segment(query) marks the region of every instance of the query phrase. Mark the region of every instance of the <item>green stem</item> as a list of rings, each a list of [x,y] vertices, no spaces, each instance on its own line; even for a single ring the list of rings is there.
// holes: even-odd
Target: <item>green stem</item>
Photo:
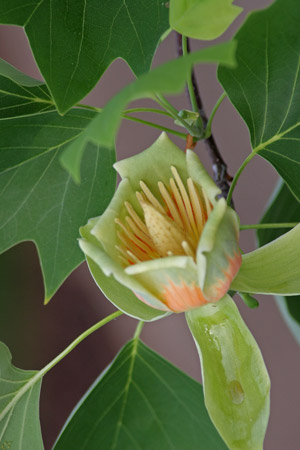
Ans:
[[[254,156],[255,156],[256,152],[253,152],[248,155],[248,156],[244,161],[236,173],[234,177],[228,193],[227,200],[227,204],[230,205],[231,203],[232,196],[234,189],[241,174],[245,168]]]
[[[187,79],[187,85],[190,99],[193,111],[195,112],[199,112],[198,106],[194,90],[191,77],[191,73],[190,73]],[[188,48],[187,37],[183,35],[182,36],[182,52],[183,56],[186,56],[189,52],[188,53]]]
[[[75,105],[77,106],[76,107],[90,110],[98,112],[100,112],[104,109],[102,108],[100,108],[93,106],[90,105],[79,103]]]
[[[38,375],[43,376],[59,362],[66,356],[79,344],[87,337],[95,331],[99,329],[106,324],[123,314],[121,311],[117,311],[112,314],[106,317],[94,325],[89,328],[80,335],[67,347],[57,356],[49,363],[42,369],[38,373]]]
[[[162,126],[152,122],[146,121],[145,120],[134,117],[128,116],[124,114],[122,117],[125,119],[146,125],[152,127],[159,129],[168,133],[170,133],[180,137],[184,139],[186,139],[186,133],[183,133],[172,129],[167,127]]]
[[[165,127],[155,123],[141,119],[127,115],[135,112],[153,112],[171,117],[174,117],[170,113],[160,110],[153,108],[134,108],[126,110],[122,113],[122,118],[132,121],[140,123],[148,126],[153,127],[177,136],[183,138],[181,139],[186,139],[186,134],[172,129],[167,127]],[[87,109],[98,112],[100,112],[104,109],[82,104],[78,104],[77,106],[82,108]]]
[[[226,97],[226,93],[224,91],[217,101],[212,111],[206,126],[205,137],[206,139],[210,137],[212,133],[211,132],[212,123],[215,115],[222,102],[225,98]]]
[[[137,112],[147,112],[154,113],[167,116],[169,117],[173,117],[171,114],[166,111],[155,108],[139,107],[135,108],[131,108],[123,111],[123,114],[129,114]],[[101,108],[85,104],[79,103],[75,106],[82,108],[98,112],[102,112],[104,108]]]
[[[298,225],[298,223],[264,223],[260,224],[242,225],[241,224],[240,229],[240,230],[257,229],[268,229],[287,228],[292,228]]]
[[[178,112],[168,100],[161,95],[160,94],[156,94],[154,99],[168,112],[169,112],[172,117],[176,120],[180,122],[192,136],[195,136],[195,130],[191,127],[189,126],[187,122],[178,115]]]
[[[139,321],[138,325],[137,326],[134,334],[133,339],[138,339],[141,333],[142,329],[144,325],[144,322],[143,321]]]
[[[12,410],[22,396],[30,389],[49,371],[57,364],[66,356],[80,343],[87,337],[94,332],[109,322],[123,314],[124,313],[120,311],[116,311],[116,312],[108,316],[97,323],[88,329],[79,336],[64,350],[49,363],[32,377],[28,381],[18,392],[13,398],[5,407],[0,413],[0,421],[11,410]]]
[[[128,114],[138,112],[147,112],[154,113],[167,116],[170,117],[172,117],[170,113],[164,110],[162,110],[154,108],[150,108],[140,107],[141,108],[136,107],[138,108],[133,108],[125,110],[124,110],[123,114]]]

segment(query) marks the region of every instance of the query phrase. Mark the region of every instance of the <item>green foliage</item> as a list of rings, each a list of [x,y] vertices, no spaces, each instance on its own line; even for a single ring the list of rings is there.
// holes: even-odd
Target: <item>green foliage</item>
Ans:
[[[171,0],[170,5],[170,24],[171,28],[182,34],[195,39],[207,40],[211,40],[216,38],[223,34],[226,30],[241,12],[242,8],[232,4],[234,0]]]
[[[39,421],[39,398],[41,381],[35,377],[39,372],[21,370],[15,367],[11,363],[11,355],[7,347],[2,343],[0,343],[0,449],[26,449],[43,450],[43,445]]]
[[[28,76],[19,71],[5,61],[0,59],[0,119],[25,115],[49,111],[55,109],[47,88],[43,83]]]
[[[270,399],[269,395],[270,387],[270,380],[258,345],[241,317],[233,300],[228,295],[218,302],[188,311],[186,315],[187,321],[196,344],[200,358],[204,383],[205,404],[213,422],[228,446],[232,450],[259,450],[263,448],[263,443],[269,416]]]
[[[0,9],[0,23],[23,25],[30,42],[33,53],[37,63],[53,97],[60,113],[64,113],[87,94],[95,85],[109,65],[117,58],[121,58],[128,62],[134,73],[138,75],[149,70],[156,47],[162,35],[168,29],[168,10],[163,0],[132,0],[128,2],[122,0],[102,1],[94,0],[90,1],[80,0],[70,2],[65,0],[47,0],[24,5],[18,0],[3,0]]]
[[[242,299],[247,306],[252,309],[257,308],[259,305],[259,303],[254,297],[247,293],[241,292],[239,292],[239,294]]]
[[[91,450],[112,448],[123,450],[139,449],[156,450],[160,448],[167,450],[183,449],[196,450],[225,450],[226,447],[214,428],[209,418],[204,405],[202,389],[200,385],[147,347],[139,339],[134,339],[123,348],[113,363],[94,384],[72,414],[56,444],[53,450],[62,450],[87,447]]]
[[[76,177],[78,173],[78,163],[82,154],[82,148],[87,142],[91,141],[110,148],[114,144],[114,139],[121,121],[121,116],[122,112],[128,103],[139,98],[150,97],[155,97],[155,93],[172,94],[179,93],[184,87],[185,81],[191,70],[193,64],[204,62],[218,62],[229,65],[234,65],[235,43],[229,42],[196,52],[184,57],[168,62],[160,66],[148,73],[142,76],[136,81],[130,84],[111,99],[101,113],[99,113],[87,128],[80,138],[79,142],[72,143],[62,156],[62,160],[65,167]],[[74,159],[78,162],[75,165],[72,161]]]
[[[191,71],[196,63],[220,63],[219,78],[232,102],[249,127],[253,151],[244,165],[257,153],[274,166],[285,181],[261,222],[298,222],[300,213],[300,135],[299,108],[300,88],[300,10],[297,0],[278,0],[268,9],[251,14],[236,36],[238,47],[235,66],[235,41],[213,46],[165,63],[150,72],[151,64],[157,45],[169,31],[168,4],[165,0],[30,0],[1,0],[0,23],[24,26],[35,59],[45,80],[40,82],[22,73],[0,59],[0,253],[25,239],[36,243],[44,276],[46,303],[84,256],[77,243],[81,226],[81,244],[95,282],[118,309],[135,318],[153,321],[168,315],[170,311],[155,286],[162,282],[186,280],[203,293],[222,297],[239,267],[238,226],[235,214],[219,196],[220,191],[204,171],[191,149],[187,151],[187,167],[183,171],[205,188],[208,198],[204,212],[207,227],[203,230],[195,265],[190,255],[160,258],[123,268],[115,257],[117,240],[114,219],[126,217],[124,202],[130,189],[132,205],[138,204],[135,194],[142,178],[159,195],[158,181],[169,182],[171,163],[179,170],[183,153],[168,155],[170,143],[163,137],[155,159],[152,153],[142,162],[142,154],[119,163],[123,193],[103,214],[113,195],[116,179],[112,166],[115,161],[114,141],[127,104],[142,97],[156,100],[176,123],[185,126],[190,138],[202,138],[203,134],[195,120],[199,117],[194,92],[193,113],[179,112],[161,95],[179,94],[187,83],[192,86]],[[209,418],[208,413],[231,450],[261,450],[269,413],[269,378],[259,349],[230,297],[226,296],[218,302],[188,311],[187,319],[200,355],[204,382],[204,399],[202,387],[145,346],[136,336],[121,351],[109,368],[102,374],[76,408],[55,444],[55,450],[85,448],[199,450],[221,450],[226,448]],[[284,229],[260,230],[258,237],[262,247],[244,256],[241,269],[231,285],[251,308],[258,303],[249,293],[269,293],[293,297],[277,297],[278,303],[296,338],[300,343],[300,229],[299,225],[283,235]],[[11,365],[11,356],[6,346],[0,343],[0,448],[43,450],[38,415],[38,407],[41,378],[92,332],[122,314],[118,311],[85,331],[40,372],[20,370]],[[171,0],[170,23],[173,29],[197,39],[214,39],[225,31],[242,10],[230,0]],[[122,58],[139,78],[119,92],[98,114],[77,104],[95,85],[115,58]],[[211,258],[214,247],[218,248],[217,257]],[[104,228],[95,225],[106,220]],[[210,136],[210,122],[205,135]],[[220,168],[213,165],[215,175]]]
[[[299,222],[300,216],[300,203],[298,202],[284,183],[280,182],[275,191],[272,199],[264,215],[261,220],[261,223],[281,223],[284,221]],[[286,297],[280,297],[276,297],[278,305],[287,323],[298,342],[300,343],[300,296]],[[260,245],[264,245],[276,239],[287,231],[284,229],[264,229],[257,232]]]
[[[0,147],[0,224],[0,252],[4,251],[13,245],[24,240],[33,240],[38,248],[45,284],[45,299],[48,301],[71,271],[84,259],[76,241],[79,236],[78,228],[91,216],[101,213],[109,202],[115,187],[115,176],[112,166],[114,159],[114,150],[89,144],[82,166],[82,182],[80,186],[75,184],[68,173],[60,166],[59,157],[65,145],[81,133],[93,117],[93,112],[77,109],[62,117],[55,112],[30,115],[0,121],[1,142]]]
[[[250,132],[253,151],[263,157],[273,165],[288,185],[296,197],[300,200],[300,137],[299,104],[300,87],[299,70],[300,37],[299,30],[300,12],[298,0],[277,0],[272,6],[265,10],[252,13],[235,37],[238,43],[236,58],[238,63],[237,69],[219,68],[219,78],[230,99],[245,121]]]

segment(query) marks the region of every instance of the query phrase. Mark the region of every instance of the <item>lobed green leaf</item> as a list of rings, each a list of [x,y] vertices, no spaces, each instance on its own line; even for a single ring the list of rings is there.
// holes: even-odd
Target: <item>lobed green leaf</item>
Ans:
[[[20,25],[24,27],[30,43],[35,59],[52,95],[60,113],[64,113],[88,94],[111,63],[117,58],[123,58],[129,65],[135,74],[139,75],[149,70],[157,46],[161,37],[169,27],[167,2],[159,0],[133,0],[129,2],[124,0],[79,0],[70,2],[66,0],[47,0],[41,1],[33,0],[28,4],[21,0],[2,0],[0,8],[0,23]]]
[[[183,449],[196,450],[225,450],[226,447],[214,428],[205,409],[202,389],[200,385],[143,344],[140,340],[134,339],[125,346],[111,365],[95,382],[80,402],[71,415],[55,445],[53,450],[61,450],[87,447],[91,450],[106,449],[124,450],[139,449],[156,450],[160,448],[167,450]]]
[[[269,161],[283,178],[296,197],[300,200],[300,132],[299,109],[300,83],[299,71],[300,65],[300,37],[299,30],[300,12],[298,0],[278,0],[265,10],[252,13],[236,35],[238,44],[236,57],[238,64],[236,68],[220,68],[218,73],[219,79],[231,101],[245,121],[249,129],[253,151]]]
[[[16,368],[11,363],[11,354],[5,344],[0,343],[0,448],[5,450],[10,448],[43,450],[43,445],[39,420],[39,398],[40,394],[41,380],[36,378],[38,372],[34,371],[27,371]]]
[[[55,112],[49,112],[8,119],[0,121],[0,131],[1,135],[0,154],[0,253],[21,241],[28,240],[34,241],[37,247],[44,277],[46,302],[50,299],[67,276],[83,261],[84,257],[78,246],[79,228],[90,217],[101,214],[109,203],[115,188],[116,177],[112,167],[115,158],[114,149],[105,148],[92,144],[88,145],[81,169],[82,182],[80,186],[74,183],[71,177],[61,166],[59,158],[66,144],[81,134],[83,130],[95,115],[87,110],[74,109],[62,118]]]

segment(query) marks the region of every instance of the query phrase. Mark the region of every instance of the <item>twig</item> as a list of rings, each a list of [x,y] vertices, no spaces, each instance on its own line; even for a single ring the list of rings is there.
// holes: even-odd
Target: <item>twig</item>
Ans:
[[[215,182],[222,192],[222,197],[227,198],[230,187],[229,182],[232,178],[227,171],[227,166],[220,153],[213,135],[209,135],[211,136],[205,139],[204,140],[205,144],[212,162],[213,177]],[[192,70],[191,76],[192,84],[199,112],[202,119],[204,128],[206,128],[208,121],[207,117],[204,110],[197,83],[194,70]],[[183,52],[182,45],[182,38],[181,34],[177,33],[177,50],[178,56],[182,56]],[[187,40],[187,51],[190,52],[189,38]],[[188,96],[190,101],[190,97],[188,94]]]

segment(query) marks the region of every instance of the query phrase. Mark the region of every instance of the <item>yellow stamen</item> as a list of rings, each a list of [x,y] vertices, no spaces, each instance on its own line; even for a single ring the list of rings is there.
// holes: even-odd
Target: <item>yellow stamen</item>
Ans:
[[[203,188],[202,187],[202,192],[204,199],[207,213],[207,217],[209,216],[212,210],[212,206]]]
[[[162,203],[156,198],[144,182],[140,180],[141,192],[136,192],[136,196],[144,214],[144,220],[138,215],[130,203],[126,201],[124,205],[129,215],[125,217],[124,223],[117,217],[115,221],[121,229],[117,234],[121,245],[116,246],[120,260],[125,266],[163,257],[168,257],[180,255],[186,255],[195,259],[197,246],[205,223],[213,207],[203,189],[199,190],[191,178],[187,178],[187,190],[185,187],[176,168],[172,166],[171,168],[174,178],[170,178],[170,185],[166,186],[163,182],[159,181],[158,186],[162,199]]]
[[[145,195],[151,204],[158,210],[162,213],[164,213],[165,212],[163,208],[157,199],[156,199],[147,186],[143,181],[140,181],[140,185]]]
[[[175,167],[171,165],[171,169],[178,186],[184,203],[191,226],[195,235],[196,237],[197,235],[197,229],[193,215],[193,214],[190,201],[184,185]]]
[[[163,199],[168,207],[171,214],[178,226],[183,228],[183,224],[175,204],[169,194],[166,188],[162,182],[158,182],[158,186]]]
[[[139,228],[146,234],[148,235],[148,231],[146,226],[134,210],[132,206],[129,202],[125,201],[125,203],[124,203],[127,210],[131,217]]]
[[[201,233],[203,228],[204,223],[204,219],[202,211],[200,199],[194,184],[191,178],[190,177],[187,181],[188,188],[191,201],[195,218],[198,231],[198,233],[199,237]]]
[[[192,249],[188,243],[187,241],[183,241],[181,244],[181,245],[187,256],[190,256],[194,258],[195,256],[195,255]]]

